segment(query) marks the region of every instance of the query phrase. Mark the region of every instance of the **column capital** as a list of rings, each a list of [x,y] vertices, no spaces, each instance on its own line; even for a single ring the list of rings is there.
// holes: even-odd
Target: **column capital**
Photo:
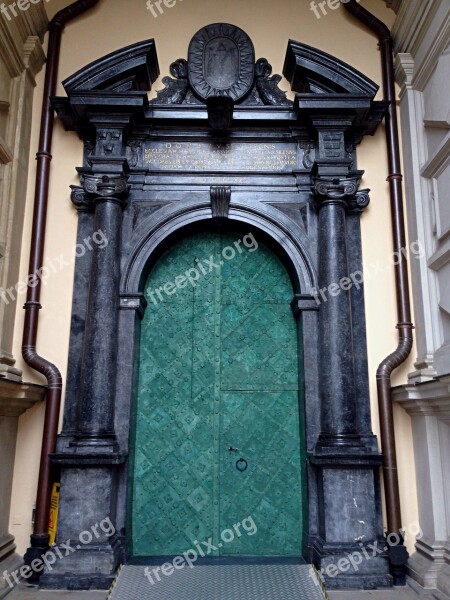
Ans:
[[[361,213],[367,208],[370,203],[370,189],[367,188],[362,190],[357,191],[356,195],[352,198],[349,199],[348,203],[348,207],[351,212],[357,213]]]
[[[313,189],[317,205],[320,208],[328,204],[334,204],[339,203],[349,210],[362,209],[366,208],[370,202],[369,193],[369,189],[358,191],[360,180],[360,176],[352,177],[331,177],[316,177],[314,180]]]
[[[84,191],[88,197],[90,196],[94,203],[106,201],[115,202],[120,204],[124,208],[126,205],[130,187],[128,184],[128,175],[95,174],[90,175],[84,175],[82,178],[82,187],[75,191],[76,198],[80,197],[80,192]]]
[[[71,200],[74,205],[79,213],[90,212],[94,211],[95,206],[84,189],[80,186],[71,185]]]

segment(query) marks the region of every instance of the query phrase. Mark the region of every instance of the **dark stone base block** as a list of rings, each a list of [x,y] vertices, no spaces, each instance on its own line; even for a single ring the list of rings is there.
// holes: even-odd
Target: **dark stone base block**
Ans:
[[[342,576],[332,579],[325,576],[324,583],[326,589],[331,590],[371,590],[392,588],[392,577],[373,574],[361,574],[355,575]]]
[[[380,588],[387,588],[392,587],[393,581],[389,571],[389,561],[387,552],[377,556],[372,556],[373,551],[368,547],[375,545],[379,548],[384,548],[385,540],[369,541],[363,547],[356,545],[348,545],[345,551],[340,551],[322,542],[321,547],[319,541],[313,550],[314,562],[327,589],[339,590],[346,589],[365,589],[370,590]]]
[[[59,589],[80,590],[109,589],[113,581],[120,562],[120,546],[117,538],[110,544],[81,547],[75,546],[76,550],[72,555],[59,560],[41,576],[40,587],[44,589]]]
[[[107,576],[95,574],[82,576],[68,573],[60,576],[45,575],[41,580],[40,589],[57,590],[81,591],[98,590],[109,590],[114,580],[115,575]]]
[[[320,534],[313,541],[311,549],[311,558],[318,569],[328,589],[371,589],[392,587],[393,579],[390,573],[389,546],[383,535],[378,469],[381,461],[380,455],[355,447],[344,454],[336,447],[334,454],[317,453],[309,458],[317,469],[319,496],[319,521],[321,525]]]
[[[121,539],[115,525],[115,510],[112,504],[116,489],[117,472],[116,457],[98,457],[74,455],[70,458],[66,455],[56,455],[55,462],[64,463],[61,474],[61,496],[56,545],[49,550],[52,555],[43,575],[40,579],[40,586],[45,589],[108,589],[122,560]],[[93,460],[104,464],[92,465]],[[78,467],[72,464],[78,461]]]

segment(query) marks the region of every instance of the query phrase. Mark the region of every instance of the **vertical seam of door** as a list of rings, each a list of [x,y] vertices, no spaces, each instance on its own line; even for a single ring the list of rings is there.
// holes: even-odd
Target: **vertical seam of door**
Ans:
[[[220,268],[214,270],[214,405],[213,409],[214,449],[214,472],[213,497],[214,505],[213,509],[214,521],[214,539],[217,535],[216,544],[218,546],[220,534],[220,450],[221,446],[220,431],[221,404],[220,373],[221,317],[221,280],[222,274]],[[222,236],[216,236],[214,247],[217,255],[222,245]],[[217,553],[220,554],[220,548]]]

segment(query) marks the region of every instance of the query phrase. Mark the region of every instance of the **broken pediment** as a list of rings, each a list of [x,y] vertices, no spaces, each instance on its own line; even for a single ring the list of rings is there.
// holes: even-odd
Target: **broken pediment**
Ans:
[[[231,99],[235,105],[251,106],[266,105],[292,106],[285,93],[278,86],[282,78],[280,75],[271,76],[272,68],[267,59],[261,58],[255,62],[255,51],[252,41],[243,30],[233,25],[222,23],[217,23],[205,27],[195,34],[190,43],[188,53],[188,60],[181,58],[170,65],[171,76],[163,79],[164,89],[157,92],[157,98],[152,101],[153,104],[206,104],[210,98],[223,96]]]

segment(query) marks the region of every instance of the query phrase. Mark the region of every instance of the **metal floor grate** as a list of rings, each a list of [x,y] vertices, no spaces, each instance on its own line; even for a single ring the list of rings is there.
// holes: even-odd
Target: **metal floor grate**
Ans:
[[[325,596],[320,586],[316,575],[310,565],[267,565],[201,565],[174,571],[170,576],[160,575],[160,582],[152,573],[153,566],[147,567],[154,581],[153,586],[145,574],[146,567],[126,565],[122,569],[109,596],[110,600],[324,600]]]

